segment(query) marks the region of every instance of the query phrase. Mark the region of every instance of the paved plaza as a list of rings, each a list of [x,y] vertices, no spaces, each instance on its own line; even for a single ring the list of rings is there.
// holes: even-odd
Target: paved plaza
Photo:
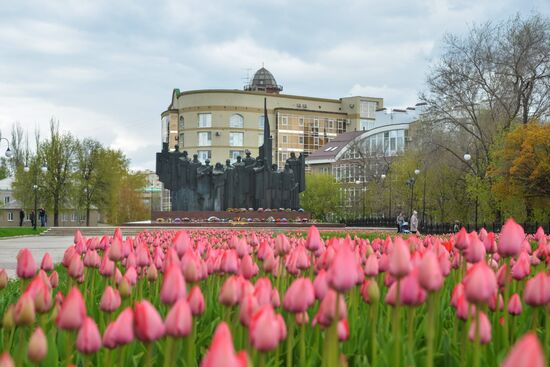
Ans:
[[[60,262],[63,256],[64,250],[73,243],[73,236],[30,236],[28,237],[19,237],[0,240],[0,268],[4,268],[10,278],[15,277],[17,262],[16,257],[19,250],[26,247],[30,250],[38,266],[44,254],[49,251],[55,264]]]

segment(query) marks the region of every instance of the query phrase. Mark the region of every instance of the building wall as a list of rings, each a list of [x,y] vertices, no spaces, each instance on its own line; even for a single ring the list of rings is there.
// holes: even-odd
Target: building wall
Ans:
[[[208,156],[213,163],[235,158],[236,154],[243,154],[246,149],[250,150],[253,156],[257,156],[259,147],[262,143],[263,129],[260,122],[264,113],[264,98],[267,98],[268,116],[273,138],[274,162],[282,165],[291,151],[309,153],[314,151],[336,134],[358,128],[361,115],[361,102],[371,101],[376,106],[382,106],[383,101],[379,98],[358,97],[338,99],[332,99],[232,90],[199,90],[181,93],[175,92],[169,109],[162,113],[163,140],[168,141],[171,150],[178,141],[181,150],[187,150],[191,155],[200,151],[202,160]],[[199,127],[199,114],[211,113],[211,127]],[[243,128],[230,126],[231,117],[238,114],[243,120]],[[242,132],[242,144],[231,144],[231,135],[237,137]],[[210,145],[200,144],[199,133],[204,137],[209,133]],[[311,127],[315,120],[319,120],[320,125],[315,132]],[[307,122],[302,126],[296,126],[300,118]],[[332,119],[336,128],[329,128],[329,123]],[[288,126],[282,126],[284,120],[292,123]],[[343,122],[342,128],[338,129],[338,120]],[[299,135],[303,135],[303,144],[301,141]]]
[[[80,214],[77,212],[69,210],[61,212],[59,218],[59,226],[85,226],[86,222],[85,213]],[[12,209],[0,208],[0,227],[14,227],[19,226],[19,216],[20,208]],[[97,226],[100,218],[99,212],[96,210],[90,210],[90,226]],[[33,209],[25,210],[25,218],[23,222],[23,226],[31,227],[31,223],[29,216],[32,210]],[[53,226],[53,213],[47,212],[47,226]],[[38,226],[40,226],[40,222],[38,222]]]

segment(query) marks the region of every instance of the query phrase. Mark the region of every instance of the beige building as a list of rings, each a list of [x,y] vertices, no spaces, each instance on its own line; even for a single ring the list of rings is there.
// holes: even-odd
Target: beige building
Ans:
[[[21,202],[14,197],[12,188],[13,180],[12,176],[4,179],[0,180],[0,227],[12,227],[19,226],[20,222],[20,213],[22,209],[24,213],[24,219],[22,225],[27,227],[31,226],[30,214],[35,208],[24,208]],[[60,210],[59,221],[59,226],[65,227],[82,226],[86,226],[86,219],[85,210],[79,210],[72,208],[64,208]],[[100,214],[95,207],[90,210],[90,226],[97,226],[100,219]],[[53,213],[46,208],[47,220],[46,226],[53,226]],[[40,226],[40,220],[37,225]]]
[[[209,159],[214,163],[223,162],[227,159],[235,160],[238,155],[244,156],[245,150],[249,149],[254,157],[258,155],[258,147],[263,144],[264,106],[264,99],[267,99],[267,112],[273,139],[273,162],[281,166],[292,152],[309,154],[317,150],[341,133],[352,131],[363,130],[374,121],[376,110],[383,107],[383,99],[358,96],[332,99],[281,94],[282,88],[268,70],[263,67],[256,72],[252,81],[242,90],[225,90],[221,89],[184,91],[175,88],[169,108],[161,114],[162,134],[163,142],[168,142],[172,151],[178,143],[180,151],[187,150],[190,156],[196,153],[201,161]]]

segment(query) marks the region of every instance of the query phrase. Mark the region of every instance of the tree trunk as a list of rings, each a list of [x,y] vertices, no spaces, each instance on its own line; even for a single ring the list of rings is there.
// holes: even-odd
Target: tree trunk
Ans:
[[[56,198],[54,201],[54,208],[53,206],[54,214],[54,227],[58,227],[59,225],[59,206],[58,201]]]
[[[89,227],[90,225],[90,219],[89,221],[90,215],[90,205],[87,205],[86,210],[86,226]]]

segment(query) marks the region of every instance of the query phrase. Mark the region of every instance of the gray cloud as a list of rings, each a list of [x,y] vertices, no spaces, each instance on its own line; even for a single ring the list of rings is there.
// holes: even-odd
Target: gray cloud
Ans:
[[[172,89],[241,88],[249,67],[252,72],[264,62],[288,93],[337,98],[357,94],[383,97],[387,106],[405,106],[415,103],[431,62],[437,59],[439,42],[446,32],[463,33],[474,23],[505,18],[519,11],[550,14],[548,1],[492,0],[345,1],[307,0],[228,1],[170,0],[155,2],[124,0],[120,1],[98,0],[87,2],[72,0],[49,1],[29,0],[3,3],[0,16],[0,130],[6,136],[13,122],[18,121],[31,130],[38,125],[45,131],[52,115],[60,121],[62,128],[80,136],[92,136],[113,147],[122,149],[131,160],[133,168],[153,168],[155,151],[160,147],[160,114],[170,102]]]

